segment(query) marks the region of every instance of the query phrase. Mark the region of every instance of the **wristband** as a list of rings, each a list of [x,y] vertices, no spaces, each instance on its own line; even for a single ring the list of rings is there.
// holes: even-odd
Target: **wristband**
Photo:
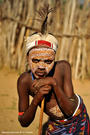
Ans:
[[[24,112],[19,112],[18,115],[20,116],[24,114]]]

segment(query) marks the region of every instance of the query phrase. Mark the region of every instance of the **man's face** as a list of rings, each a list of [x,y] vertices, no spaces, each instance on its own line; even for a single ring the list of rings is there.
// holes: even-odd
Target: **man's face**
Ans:
[[[41,48],[32,48],[34,49],[30,50],[29,54],[28,59],[29,66],[32,72],[36,78],[41,78],[46,76],[50,71],[53,67],[55,58],[55,54],[54,50],[53,50],[49,48],[43,48],[45,47]]]

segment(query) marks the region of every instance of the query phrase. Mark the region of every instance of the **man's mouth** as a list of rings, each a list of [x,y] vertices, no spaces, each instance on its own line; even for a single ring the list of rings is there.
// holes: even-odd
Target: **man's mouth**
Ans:
[[[36,75],[40,77],[43,77],[47,74],[44,72],[36,72]]]

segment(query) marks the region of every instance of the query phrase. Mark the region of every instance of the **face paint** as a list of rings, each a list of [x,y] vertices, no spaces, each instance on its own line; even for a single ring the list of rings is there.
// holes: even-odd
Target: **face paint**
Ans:
[[[54,50],[53,50],[49,48],[32,48],[34,49],[30,50],[28,58],[29,66],[32,72],[36,78],[38,78],[45,77],[50,71],[53,67],[54,64],[55,54]]]

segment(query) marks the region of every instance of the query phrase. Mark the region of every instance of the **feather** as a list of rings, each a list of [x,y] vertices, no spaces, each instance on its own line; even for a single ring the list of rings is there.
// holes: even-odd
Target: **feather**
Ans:
[[[51,12],[55,11],[58,5],[56,7],[52,8],[49,9],[49,4],[48,3],[44,3],[44,7],[40,7],[39,11],[36,11],[39,15],[42,21],[40,22],[42,22],[41,27],[41,32],[42,34],[46,34],[47,32],[47,24],[48,14]]]

